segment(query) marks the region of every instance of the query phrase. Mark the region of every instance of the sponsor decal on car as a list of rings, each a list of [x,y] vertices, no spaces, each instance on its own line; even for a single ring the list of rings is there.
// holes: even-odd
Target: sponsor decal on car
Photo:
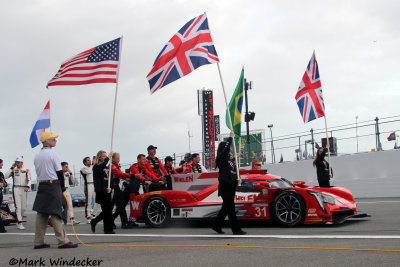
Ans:
[[[268,205],[268,203],[265,203],[261,204],[253,204],[253,207],[267,207]]]
[[[308,208],[308,212],[307,216],[313,217],[317,217],[318,215],[316,213],[316,208],[310,208],[309,210]]]
[[[134,202],[131,202],[131,206],[133,210],[139,210],[139,205],[140,203],[136,201],[132,201]]]
[[[258,194],[239,193],[236,193],[235,197],[235,201],[254,201],[254,200],[257,196]]]
[[[176,177],[175,175],[174,180],[175,183],[189,182],[193,182],[194,180],[194,176],[192,175],[188,175],[190,176],[182,177]]]

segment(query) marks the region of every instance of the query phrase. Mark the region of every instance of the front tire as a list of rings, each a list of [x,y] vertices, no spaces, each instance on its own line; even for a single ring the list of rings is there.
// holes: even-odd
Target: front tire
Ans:
[[[271,214],[274,220],[281,225],[288,227],[292,227],[303,223],[306,215],[306,206],[304,201],[302,197],[298,193],[290,191],[283,191],[278,195],[274,201],[271,206]]]
[[[160,196],[154,196],[146,202],[143,212],[146,223],[147,224],[153,227],[159,228],[160,227],[166,226],[169,222],[171,217],[171,210],[169,205],[165,198],[164,198]]]

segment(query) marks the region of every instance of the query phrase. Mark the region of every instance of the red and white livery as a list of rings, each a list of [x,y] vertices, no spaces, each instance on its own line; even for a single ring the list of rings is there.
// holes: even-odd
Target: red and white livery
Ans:
[[[357,206],[351,192],[344,188],[335,186],[326,188],[308,186],[302,181],[291,182],[283,178],[262,171],[240,170],[242,185],[237,187],[235,201],[238,220],[273,220],[284,226],[294,226],[304,224],[327,223],[325,222],[340,223],[351,217],[361,217],[366,215],[357,213]],[[199,174],[185,174],[173,175],[172,179],[173,185],[173,190],[157,191],[141,194],[137,196],[131,195],[130,207],[133,218],[138,222],[145,222],[154,227],[161,227],[167,225],[172,219],[215,219],[222,205],[222,200],[218,195],[218,171]]]

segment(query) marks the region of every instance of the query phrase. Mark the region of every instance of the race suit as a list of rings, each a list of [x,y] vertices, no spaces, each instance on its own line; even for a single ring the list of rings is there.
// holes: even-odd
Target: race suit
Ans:
[[[89,166],[89,167],[85,166],[81,169],[81,173],[84,179],[84,190],[86,198],[85,213],[86,218],[89,219],[91,216],[90,212],[92,211],[96,213],[98,206],[96,202],[95,204],[95,195],[93,177],[93,169],[92,171],[93,166]]]
[[[15,210],[18,224],[23,220],[26,207],[27,193],[24,189],[29,189],[31,184],[31,177],[29,169],[20,169],[16,166],[14,169],[10,169],[5,175],[5,179],[12,178],[13,180],[13,195],[15,206]]]

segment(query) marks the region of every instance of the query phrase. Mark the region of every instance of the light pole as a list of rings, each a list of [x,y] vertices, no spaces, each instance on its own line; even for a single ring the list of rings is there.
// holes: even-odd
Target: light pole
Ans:
[[[357,154],[359,151],[358,136],[358,116],[355,117],[356,121],[356,136],[357,150]]]
[[[271,144],[271,157],[272,163],[275,163],[275,155],[274,150],[273,139],[272,130],[273,124],[269,124],[271,125],[268,125],[269,130],[270,128]]]
[[[312,144],[313,140],[312,139],[308,140],[305,140],[305,157],[303,158],[308,159],[308,157],[307,144],[310,143]]]
[[[189,144],[189,152],[191,155],[191,145],[190,138],[194,136],[190,134],[190,130],[188,130],[188,134]]]
[[[245,120],[246,124],[247,142],[247,155],[248,153],[247,161],[247,165],[249,165],[251,164],[250,155],[250,143],[249,126],[249,122],[253,120],[254,120],[255,114],[254,112],[249,112],[248,109],[248,96],[247,91],[250,89],[252,89],[252,82],[247,82],[246,78],[245,80],[244,78],[244,82],[245,102]]]

